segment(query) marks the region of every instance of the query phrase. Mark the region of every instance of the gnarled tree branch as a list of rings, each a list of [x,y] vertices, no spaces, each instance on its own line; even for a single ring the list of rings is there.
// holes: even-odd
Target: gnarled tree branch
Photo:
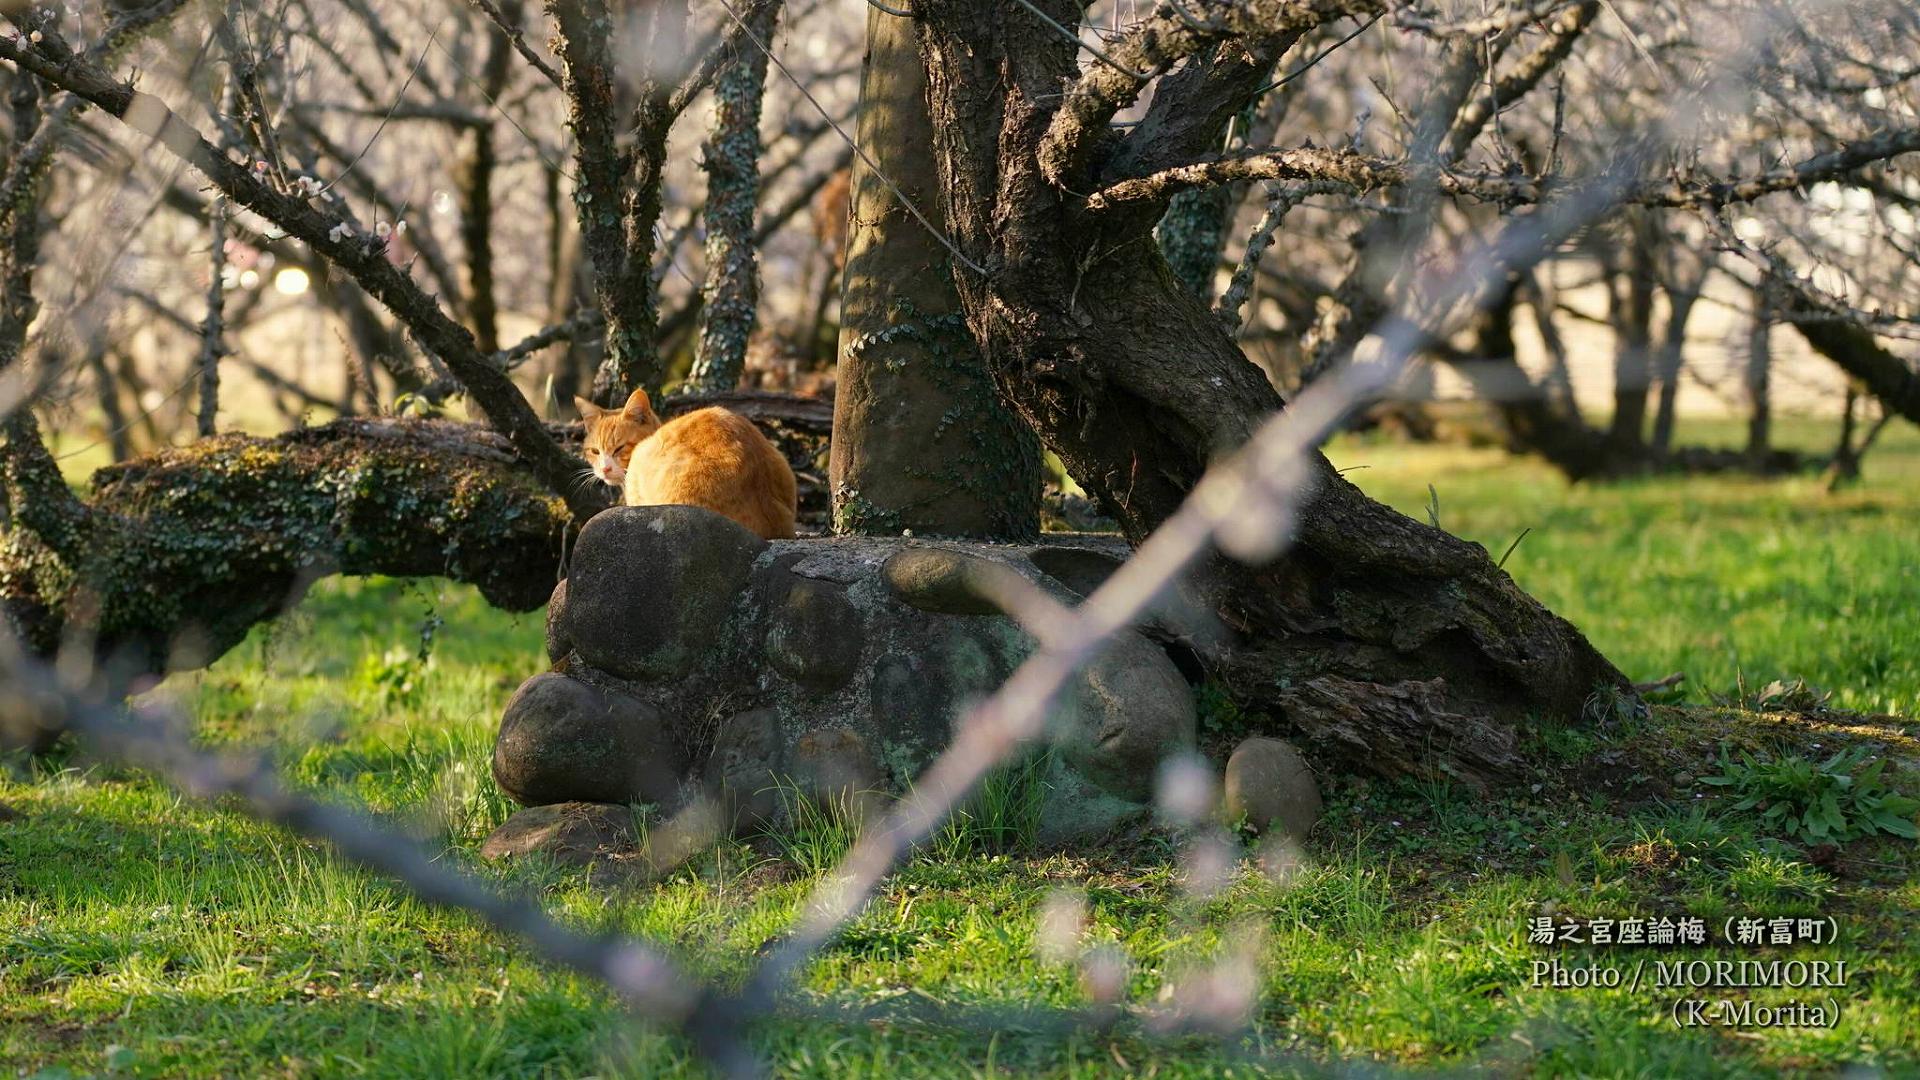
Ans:
[[[227,434],[98,472],[82,549],[62,552],[47,542],[47,528],[8,530],[0,547],[0,603],[36,651],[50,652],[73,631],[95,639],[95,651],[155,672],[206,664],[240,642],[251,627],[296,603],[312,581],[333,573],[447,577],[475,584],[492,604],[512,610],[531,610],[545,603],[560,572],[570,519],[562,503],[520,467],[508,441],[490,431],[442,421],[342,421],[269,439]]]

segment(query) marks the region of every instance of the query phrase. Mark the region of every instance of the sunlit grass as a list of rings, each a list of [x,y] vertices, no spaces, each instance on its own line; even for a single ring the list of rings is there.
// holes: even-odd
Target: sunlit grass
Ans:
[[[1362,489],[1422,521],[1436,492],[1442,528],[1483,545],[1497,559],[1528,529],[1504,565],[1518,583],[1568,618],[1634,679],[1649,680],[1684,671],[1691,701],[1794,677],[1833,692],[1840,708],[1914,716],[1920,713],[1920,494],[1920,431],[1901,423],[1888,429],[1867,459],[1862,483],[1832,495],[1818,475],[1765,479],[1740,476],[1661,477],[1574,487],[1543,462],[1518,460],[1499,450],[1344,439],[1331,449],[1332,460]],[[1824,448],[1827,427],[1804,421],[1784,425],[1782,440]],[[1733,442],[1729,426],[1695,424],[1700,442]]]

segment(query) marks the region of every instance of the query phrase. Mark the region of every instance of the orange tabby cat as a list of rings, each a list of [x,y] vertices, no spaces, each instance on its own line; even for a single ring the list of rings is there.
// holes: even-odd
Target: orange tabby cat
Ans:
[[[767,540],[795,536],[796,482],[788,462],[751,421],[722,407],[705,407],[661,424],[644,390],[635,390],[621,410],[603,409],[582,398],[574,399],[586,423],[585,456],[596,477],[623,490],[625,505],[691,505],[707,508],[730,518]]]

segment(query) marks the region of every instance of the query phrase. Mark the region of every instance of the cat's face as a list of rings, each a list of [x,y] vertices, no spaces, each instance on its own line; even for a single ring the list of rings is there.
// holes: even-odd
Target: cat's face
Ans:
[[[620,410],[603,409],[584,399],[576,397],[575,402],[586,424],[583,454],[592,472],[599,480],[616,488],[622,486],[632,453],[639,443],[654,433],[660,425],[644,390],[636,390]]]

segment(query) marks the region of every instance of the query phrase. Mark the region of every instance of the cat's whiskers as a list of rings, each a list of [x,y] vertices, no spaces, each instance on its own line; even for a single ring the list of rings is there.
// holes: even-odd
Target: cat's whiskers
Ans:
[[[570,481],[568,495],[574,495],[588,489],[588,485],[594,483],[605,483],[591,468],[585,468],[576,473]]]

